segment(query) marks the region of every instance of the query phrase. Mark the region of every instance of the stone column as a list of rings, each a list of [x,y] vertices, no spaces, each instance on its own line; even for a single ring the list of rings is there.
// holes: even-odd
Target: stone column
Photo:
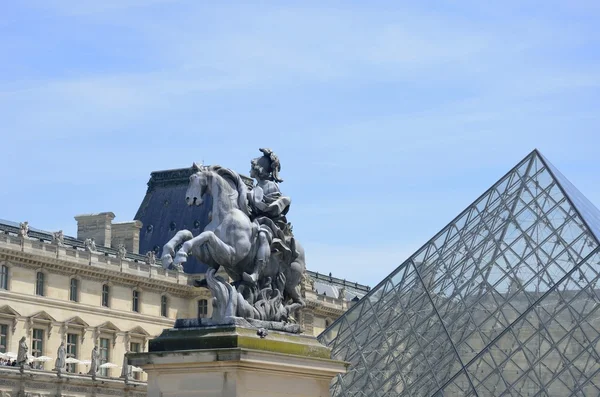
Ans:
[[[149,352],[129,354],[129,363],[141,367],[148,373],[148,397],[281,397],[285,396],[306,397],[330,397],[329,386],[333,377],[346,371],[348,363],[330,359],[330,350],[318,342],[314,337],[271,331],[261,337],[255,328],[246,328],[232,325],[198,328],[165,330],[161,336],[150,341]]]

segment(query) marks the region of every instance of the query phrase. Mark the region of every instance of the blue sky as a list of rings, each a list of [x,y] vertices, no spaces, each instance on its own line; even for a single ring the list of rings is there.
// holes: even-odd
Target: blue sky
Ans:
[[[76,234],[75,214],[113,210],[119,222],[132,219],[144,195],[150,171],[190,166],[194,160],[223,165],[245,173],[260,147],[272,147],[282,160],[283,191],[293,198],[289,217],[306,249],[309,269],[373,285],[385,276],[529,152],[537,147],[595,204],[600,203],[599,120],[600,90],[600,3],[593,1],[496,2],[466,1],[396,2],[223,2],[127,0],[81,1],[41,0],[3,3],[0,21],[0,126],[4,168],[0,201],[0,218],[30,222],[34,227]]]

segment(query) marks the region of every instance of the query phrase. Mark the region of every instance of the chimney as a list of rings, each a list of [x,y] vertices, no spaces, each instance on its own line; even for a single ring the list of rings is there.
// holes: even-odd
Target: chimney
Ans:
[[[112,248],[118,248],[120,244],[123,244],[129,253],[139,254],[139,248],[140,230],[142,227],[142,222],[135,220],[130,222],[112,223],[112,242],[111,244]]]
[[[78,225],[77,228],[77,239],[84,240],[87,238],[94,238],[96,245],[101,246],[110,247],[111,243],[111,225],[112,221],[115,217],[115,214],[111,212],[101,212],[103,213],[91,214],[84,214],[75,216]]]

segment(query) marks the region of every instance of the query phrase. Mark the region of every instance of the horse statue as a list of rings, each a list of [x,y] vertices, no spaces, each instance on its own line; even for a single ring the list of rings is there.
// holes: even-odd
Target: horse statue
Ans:
[[[227,308],[230,317],[233,310],[240,317],[248,317],[268,321],[286,321],[297,308],[305,306],[297,287],[305,270],[304,251],[290,234],[286,234],[270,219],[252,213],[248,200],[248,189],[238,173],[219,166],[203,167],[191,175],[185,199],[188,206],[199,206],[204,203],[206,194],[212,196],[212,219],[200,234],[194,237],[189,230],[181,230],[164,246],[161,261],[165,269],[173,267],[181,271],[190,254],[209,266],[207,285],[213,292],[215,306],[220,306],[218,301],[237,302],[243,299],[249,304],[236,304],[237,309]],[[225,282],[214,274],[222,267],[233,282],[235,288],[215,287],[219,283]],[[223,298],[224,294],[238,294],[234,297]]]
[[[190,253],[199,259],[203,263],[218,270],[222,265],[230,277],[235,280],[240,279],[249,262],[253,260],[256,252],[256,246],[255,241],[258,235],[258,226],[251,221],[246,196],[247,188],[238,174],[231,170],[217,166],[203,168],[190,176],[185,199],[188,206],[199,206],[204,203],[205,195],[209,194],[213,197],[212,218],[210,222],[198,236],[194,237],[189,230],[180,230],[164,247],[161,259],[164,268],[168,268],[172,263],[175,268],[182,269],[182,263],[186,262]],[[182,246],[175,255],[175,248],[180,245]]]

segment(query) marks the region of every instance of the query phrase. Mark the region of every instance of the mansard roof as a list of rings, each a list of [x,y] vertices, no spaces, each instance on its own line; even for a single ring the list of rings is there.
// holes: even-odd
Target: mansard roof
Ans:
[[[186,205],[184,198],[190,176],[199,169],[194,166],[186,168],[152,172],[146,194],[134,218],[142,222],[143,226],[140,232],[139,246],[140,252],[154,251],[157,257],[161,256],[162,248],[179,230],[186,229],[190,231],[195,235],[199,234],[209,222],[209,211],[212,202],[210,198],[205,201],[205,205],[199,207]],[[193,274],[207,271],[207,266],[198,262],[194,257],[190,256],[184,266],[184,272]]]
[[[190,176],[199,170],[195,164],[188,168],[184,168],[152,172],[146,194],[136,214],[135,219],[141,221],[144,225],[140,233],[140,252],[145,252],[153,250],[159,255],[164,244],[170,240],[179,230],[186,229],[190,231],[195,235],[199,234],[209,222],[208,215],[212,202],[210,196],[201,207],[188,206],[184,199]],[[321,293],[328,291],[337,298],[338,290],[345,287],[350,300],[356,297],[360,298],[369,290],[368,286],[334,277],[324,275],[317,272],[308,271],[308,275],[324,287],[316,290]],[[191,255],[184,265],[185,273],[205,273],[207,266],[197,262]],[[252,190],[253,180],[246,176],[241,175],[248,188]]]
[[[152,172],[146,194],[133,220],[141,221],[143,226],[140,231],[139,254],[127,252],[126,257],[136,262],[146,263],[145,253],[149,251],[155,251],[157,258],[157,265],[163,247],[179,230],[186,229],[191,231],[195,235],[199,234],[209,222],[208,213],[212,203],[209,196],[205,202],[206,206],[196,207],[187,206],[183,198],[189,181],[189,176],[199,169],[194,164],[190,167]],[[314,280],[317,293],[336,298],[343,287],[346,291],[346,298],[350,300],[363,297],[370,289],[368,286],[355,282],[322,274],[308,270],[308,275]],[[35,228],[30,225],[28,234],[29,238],[47,242],[53,242],[53,232]],[[205,273],[207,266],[198,262],[191,255],[184,267],[186,273]],[[0,219],[0,231],[9,234],[18,235],[20,228],[19,222]],[[75,237],[64,235],[64,242],[66,246],[81,250],[85,250],[84,242]],[[117,249],[98,245],[95,250],[108,256],[117,256]],[[251,178],[240,175],[250,190],[253,183]]]

